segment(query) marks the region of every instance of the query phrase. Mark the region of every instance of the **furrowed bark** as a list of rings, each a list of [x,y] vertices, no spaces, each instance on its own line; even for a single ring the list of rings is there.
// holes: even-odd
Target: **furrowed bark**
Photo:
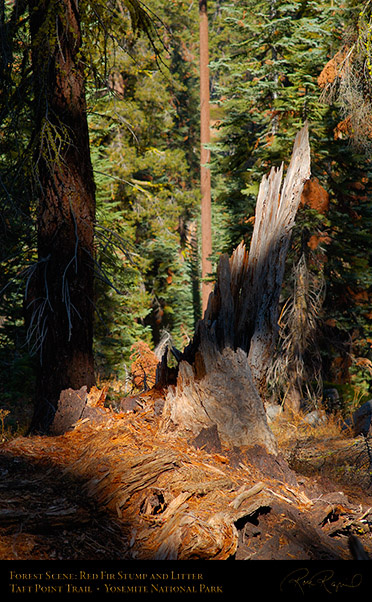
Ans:
[[[74,0],[30,0],[30,23],[33,69],[35,85],[35,137],[34,141],[35,177],[39,198],[37,225],[38,243],[38,263],[26,291],[26,316],[30,342],[40,359],[38,371],[35,409],[32,430],[45,430],[51,422],[61,391],[67,388],[78,389],[85,385],[89,388],[94,384],[93,337],[93,274],[95,199],[93,172],[90,158],[83,69],[80,57],[81,38],[78,3]]]

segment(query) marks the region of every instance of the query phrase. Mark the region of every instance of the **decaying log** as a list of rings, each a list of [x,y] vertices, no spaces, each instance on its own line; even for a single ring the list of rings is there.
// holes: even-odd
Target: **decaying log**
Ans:
[[[276,453],[276,442],[267,422],[263,404],[257,390],[265,379],[277,336],[278,308],[286,258],[291,234],[304,183],[310,177],[310,153],[307,123],[296,137],[291,161],[282,188],[283,165],[278,169],[274,168],[262,180],[257,201],[255,223],[249,255],[241,242],[230,259],[226,254],[221,256],[217,271],[217,280],[203,319],[198,323],[193,341],[185,350],[180,363],[176,387],[170,386],[164,407],[162,432],[173,433],[182,432],[188,436],[196,436],[202,430],[216,425],[221,442],[228,446],[242,446],[263,445],[271,453]]]

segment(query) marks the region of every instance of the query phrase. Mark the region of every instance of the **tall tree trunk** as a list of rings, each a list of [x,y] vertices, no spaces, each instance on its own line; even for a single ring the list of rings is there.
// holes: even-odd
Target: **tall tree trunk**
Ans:
[[[93,335],[93,252],[95,209],[95,188],[90,157],[83,69],[80,57],[81,38],[78,0],[29,0],[32,64],[35,86],[35,179],[39,197],[37,224],[38,261],[26,293],[27,317],[29,338],[40,357],[37,379],[35,410],[32,425],[33,430],[46,430],[52,419],[61,390],[68,388],[79,389],[82,385],[92,386],[94,382]]]
[[[175,388],[170,385],[163,413],[163,430],[172,433],[182,432],[195,437],[205,428],[217,428],[221,442],[229,446],[241,446],[262,445],[271,453],[276,453],[276,442],[267,422],[263,403],[258,391],[263,385],[277,338],[279,298],[283,280],[285,262],[291,234],[304,183],[310,177],[310,155],[307,124],[296,137],[291,161],[282,187],[283,164],[279,169],[272,168],[271,173],[262,180],[257,200],[255,222],[249,256],[242,242],[230,258],[222,254],[218,267],[216,284],[203,319],[198,323],[193,341],[184,351]]]
[[[207,275],[211,273],[212,269],[212,264],[209,258],[212,252],[211,206],[211,181],[210,170],[205,165],[210,161],[210,151],[204,146],[210,142],[210,108],[209,75],[208,23],[207,8],[207,0],[199,0],[200,33],[199,37],[200,41],[200,113],[201,165],[200,169],[201,181],[201,212],[202,278],[205,279]],[[209,282],[202,281],[202,312],[204,313],[208,303],[209,296],[213,289],[213,285]]]

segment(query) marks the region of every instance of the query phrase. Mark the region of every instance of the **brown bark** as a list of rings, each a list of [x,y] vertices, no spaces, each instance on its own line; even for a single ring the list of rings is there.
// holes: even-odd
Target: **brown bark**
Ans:
[[[279,297],[283,280],[285,261],[292,229],[304,182],[310,176],[310,155],[307,124],[296,137],[291,161],[282,187],[283,164],[279,170],[274,168],[262,180],[257,201],[255,223],[249,255],[241,242],[230,259],[225,255],[221,256],[217,272],[217,280],[203,319],[198,323],[194,339],[185,350],[180,364],[176,388],[170,386],[164,408],[162,429],[168,433],[181,431],[189,435],[196,435],[203,429],[216,425],[222,443],[228,446],[251,446],[257,444],[263,445],[271,453],[276,453],[276,442],[267,422],[263,404],[258,392],[263,386],[276,341]]]
[[[207,0],[199,0],[200,32],[200,125],[201,151],[200,166],[201,188],[201,224],[202,246],[202,279],[206,278],[212,271],[212,264],[209,258],[212,252],[211,206],[211,179],[210,170],[205,165],[209,163],[210,157],[210,151],[204,146],[210,143],[210,105],[209,82],[208,18],[207,13]],[[207,306],[209,296],[213,289],[213,283],[202,281],[202,309],[203,315]]]
[[[78,389],[86,384],[88,388],[94,384],[93,339],[93,247],[95,208],[95,193],[93,173],[90,157],[83,70],[79,56],[81,41],[78,3],[74,0],[29,0],[33,72],[35,84],[35,174],[39,197],[37,224],[38,244],[38,263],[28,287],[26,301],[29,338],[40,357],[33,428],[43,430],[50,424],[61,390],[68,388]]]

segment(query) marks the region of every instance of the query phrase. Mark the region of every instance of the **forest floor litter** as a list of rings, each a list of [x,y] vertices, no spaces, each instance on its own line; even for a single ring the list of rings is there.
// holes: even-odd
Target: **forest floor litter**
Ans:
[[[329,437],[315,436],[316,430],[308,425],[306,431],[286,418],[288,437],[283,436],[284,422],[282,418],[271,426],[277,432],[281,450],[278,456],[270,455],[261,447],[226,449],[219,446],[212,429],[192,444],[179,436],[164,435],[159,428],[161,418],[162,390],[153,389],[142,396],[138,410],[118,413],[103,406],[104,395],[96,395],[92,404],[100,412],[79,420],[70,432],[57,436],[16,437],[0,446],[0,559],[5,560],[75,560],[127,559],[150,560],[228,559],[351,560],[350,541],[357,536],[366,553],[372,557],[372,495],[370,465],[363,438],[352,438],[335,430]]]

